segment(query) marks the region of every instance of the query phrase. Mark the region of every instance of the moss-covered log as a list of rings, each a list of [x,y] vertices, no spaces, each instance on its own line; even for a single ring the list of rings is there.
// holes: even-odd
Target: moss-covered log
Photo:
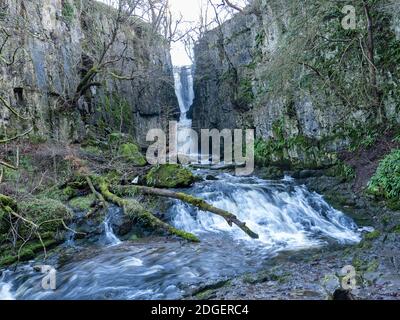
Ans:
[[[90,180],[92,180],[95,186],[100,192],[102,194],[106,201],[110,202],[122,208],[126,214],[152,228],[156,230],[161,230],[170,234],[175,235],[190,241],[195,242],[199,242],[199,239],[194,235],[190,233],[177,229],[162,221],[156,217],[150,212],[141,206],[137,201],[133,200],[129,200],[123,199],[119,197],[110,191],[108,183],[105,178],[98,177],[94,177]]]
[[[215,207],[209,204],[203,200],[184,193],[170,191],[170,190],[151,188],[142,186],[138,186],[130,187],[132,186],[126,188],[135,189],[142,194],[151,195],[169,198],[177,199],[184,202],[194,206],[198,208],[203,211],[207,211],[213,213],[222,217],[227,221],[229,225],[235,224],[242,230],[252,238],[258,240],[259,236],[247,227],[245,223],[241,221],[233,214],[229,212]]]

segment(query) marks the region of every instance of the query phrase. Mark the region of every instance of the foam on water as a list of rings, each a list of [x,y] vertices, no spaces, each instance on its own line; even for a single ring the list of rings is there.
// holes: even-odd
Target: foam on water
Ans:
[[[240,229],[236,226],[230,227],[223,218],[207,212],[202,212],[178,201],[172,210],[178,212],[174,217],[173,222],[176,227],[198,234],[209,233],[224,233],[237,240],[241,240],[250,246],[257,246],[269,249],[292,249],[309,248],[321,245],[330,239],[342,243],[354,243],[360,241],[360,237],[357,231],[357,227],[353,221],[340,212],[328,205],[320,195],[310,192],[303,186],[294,185],[294,181],[286,178],[280,182],[269,182],[254,178],[240,178],[224,174],[219,177],[220,181],[204,182],[193,188],[192,193],[217,207],[233,213],[241,220],[247,223],[248,227],[259,234],[260,238],[256,240],[251,239]]]

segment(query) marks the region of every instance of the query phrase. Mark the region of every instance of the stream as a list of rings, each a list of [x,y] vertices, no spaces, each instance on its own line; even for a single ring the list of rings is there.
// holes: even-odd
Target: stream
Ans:
[[[56,267],[56,290],[43,290],[41,281],[45,275],[37,271],[34,262],[19,265],[13,269],[0,271],[0,299],[180,299],[200,285],[226,279],[233,276],[261,270],[272,257],[302,251],[306,254],[308,250],[324,246],[345,245],[359,243],[361,230],[352,220],[326,203],[321,195],[311,192],[288,176],[280,181],[267,181],[252,177],[237,177],[227,173],[205,169],[196,169],[195,174],[204,178],[213,176],[212,181],[204,180],[183,191],[203,199],[215,206],[233,213],[260,237],[256,240],[252,239],[235,225],[231,227],[222,217],[199,210],[176,200],[165,215],[165,220],[180,229],[196,234],[201,241],[198,245],[179,240],[154,238],[122,243],[114,233],[112,221],[122,210],[111,206],[104,221],[104,232],[96,243],[81,247],[70,237],[63,245],[61,252],[74,252],[64,259],[62,253],[45,263]],[[181,117],[178,127],[178,152],[185,154],[191,148],[184,130],[191,128],[192,122],[186,115],[194,99],[193,86],[193,68],[189,67],[174,68],[175,89],[181,112]]]
[[[111,209],[104,222],[106,224],[104,238],[100,244],[82,248],[71,258],[64,262],[57,264],[57,290],[47,291],[42,289],[41,284],[44,275],[34,269],[34,262],[19,265],[16,269],[6,270],[0,273],[0,299],[179,299],[192,289],[200,284],[219,280],[248,272],[254,272],[261,269],[269,259],[285,252],[286,255],[302,249],[306,255],[308,249],[324,246],[353,244],[360,241],[360,230],[352,220],[326,203],[322,196],[309,191],[294,180],[288,177],[280,181],[267,181],[252,177],[236,177],[226,173],[218,173],[205,170],[197,170],[196,174],[203,176],[214,174],[218,180],[200,182],[185,191],[207,200],[213,205],[230,211],[235,214],[261,237],[257,240],[251,239],[236,226],[230,227],[223,218],[210,213],[202,212],[188,205],[176,201],[170,209],[166,218],[174,226],[196,234],[202,240],[198,245],[178,240],[153,239],[130,242],[121,242],[113,233],[110,221],[113,215],[118,214],[118,210]],[[74,246],[74,242],[68,241],[64,244],[64,250]]]

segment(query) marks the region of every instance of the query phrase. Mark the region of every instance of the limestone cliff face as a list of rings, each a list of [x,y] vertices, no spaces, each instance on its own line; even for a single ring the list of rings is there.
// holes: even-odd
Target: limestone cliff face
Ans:
[[[113,27],[113,10],[101,3],[91,0],[2,0],[0,4],[1,52],[0,95],[19,112],[29,115],[33,120],[36,133],[54,139],[69,141],[83,138],[90,126],[99,132],[123,131],[134,135],[140,144],[145,144],[145,135],[149,129],[163,127],[171,116],[175,117],[179,110],[173,87],[173,76],[168,47],[162,38],[150,33],[147,25],[139,20],[133,20],[126,23],[121,27],[107,55],[108,62],[107,67],[100,71],[94,79],[95,85],[85,92],[74,108],[66,107],[65,101],[73,98],[81,81],[94,65],[105,44],[109,42]],[[12,130],[12,116],[2,105],[1,118],[3,133]]]
[[[323,1],[317,6],[312,0],[300,4],[296,1],[257,0],[254,5],[217,28],[205,34],[195,48],[196,69],[195,74],[195,101],[191,111],[195,128],[256,128],[257,138],[263,140],[265,152],[269,154],[268,162],[274,161],[279,162],[286,161],[303,166],[322,166],[336,161],[335,153],[359,138],[355,134],[369,127],[378,116],[370,114],[370,99],[363,92],[368,86],[368,66],[361,50],[359,40],[337,45],[337,39],[352,39],[353,34],[342,29],[340,21],[343,15],[331,2]],[[400,59],[400,29],[399,25],[400,6],[394,4],[388,13],[377,12],[373,17],[387,23],[387,29],[379,31],[378,39],[385,33],[386,38],[381,40],[376,40],[377,66],[382,72],[378,73],[378,81],[381,88],[382,107],[384,115],[394,123],[400,123],[398,94],[395,88],[400,78],[399,68],[389,66],[396,64],[390,59]],[[365,37],[365,17],[357,6],[358,30],[360,37]]]

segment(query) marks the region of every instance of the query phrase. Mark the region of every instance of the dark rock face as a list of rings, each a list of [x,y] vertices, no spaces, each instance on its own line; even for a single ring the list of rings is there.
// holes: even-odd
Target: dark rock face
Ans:
[[[352,294],[349,290],[338,289],[334,292],[333,296],[333,300],[356,300]]]
[[[114,216],[112,220],[112,226],[113,230],[117,236],[124,236],[130,233],[131,232],[134,225],[134,222],[129,216],[125,215],[123,211],[121,211],[119,215]]]
[[[247,118],[243,111],[248,111],[250,106],[239,106],[237,99],[237,78],[241,76],[245,77],[245,74],[239,75],[229,66],[232,64],[236,67],[245,66],[251,63],[252,59],[251,51],[254,45],[252,35],[255,32],[257,24],[255,17],[248,15],[237,15],[234,19],[223,25],[223,33],[227,35],[226,44],[222,45],[219,31],[213,31],[209,32],[203,37],[195,48],[195,79],[194,83],[195,97],[193,107],[191,111],[194,122],[193,125],[196,129],[207,128],[215,128],[221,130],[225,128],[235,128],[247,124],[251,126],[251,123],[246,123]],[[227,52],[229,57],[224,56]]]
[[[238,14],[218,28],[207,32],[195,47],[195,100],[192,109],[193,125],[197,130],[205,128],[255,128],[257,137],[267,141],[278,142],[285,146],[271,153],[272,161],[288,160],[304,168],[327,166],[336,162],[334,153],[345,149],[354,139],[346,128],[351,127],[359,131],[373,125],[368,118],[367,106],[360,100],[350,107],[339,100],[334,90],[323,85],[314,73],[297,63],[286,75],[283,70],[287,70],[291,56],[302,56],[303,49],[290,47],[287,35],[298,33],[291,22],[299,20],[298,11],[286,10],[294,1],[255,1],[255,10],[247,10],[243,13]],[[400,39],[399,24],[400,11],[397,6],[387,15],[392,22],[386,28],[397,40],[397,47]],[[391,98],[383,101],[386,117],[400,122],[399,114]],[[333,30],[324,36],[333,39],[340,31],[340,24],[335,20],[329,22]],[[322,45],[320,54],[326,59],[337,59],[331,49]],[[312,85],[300,88],[305,78],[311,81]],[[352,77],[359,78],[363,77],[353,73]],[[349,66],[354,66],[357,62],[349,62]],[[339,83],[351,87],[355,84]],[[274,81],[283,85],[275,87]],[[383,68],[383,73],[391,73]],[[338,72],[346,73],[346,69]]]
[[[72,108],[66,108],[62,101],[73,98],[81,81],[89,71],[96,66],[105,44],[109,43],[112,30],[113,10],[98,1],[61,1],[41,0],[36,1],[8,0],[1,2],[4,14],[0,20],[0,25],[9,35],[0,55],[10,62],[15,53],[15,63],[1,68],[0,95],[20,112],[26,112],[33,118],[37,134],[63,141],[79,140],[85,135],[89,125],[99,131],[121,131],[132,134],[142,146],[146,144],[145,138],[148,130],[154,128],[164,128],[168,119],[179,117],[179,107],[174,93],[172,67],[168,46],[162,38],[150,33],[148,26],[143,22],[138,22],[122,25],[113,44],[107,54],[108,67],[99,72],[93,80],[96,85],[91,87]],[[0,116],[0,121],[7,125],[13,117],[4,111]],[[2,33],[1,42],[6,39]],[[117,76],[131,79],[122,80]]]

